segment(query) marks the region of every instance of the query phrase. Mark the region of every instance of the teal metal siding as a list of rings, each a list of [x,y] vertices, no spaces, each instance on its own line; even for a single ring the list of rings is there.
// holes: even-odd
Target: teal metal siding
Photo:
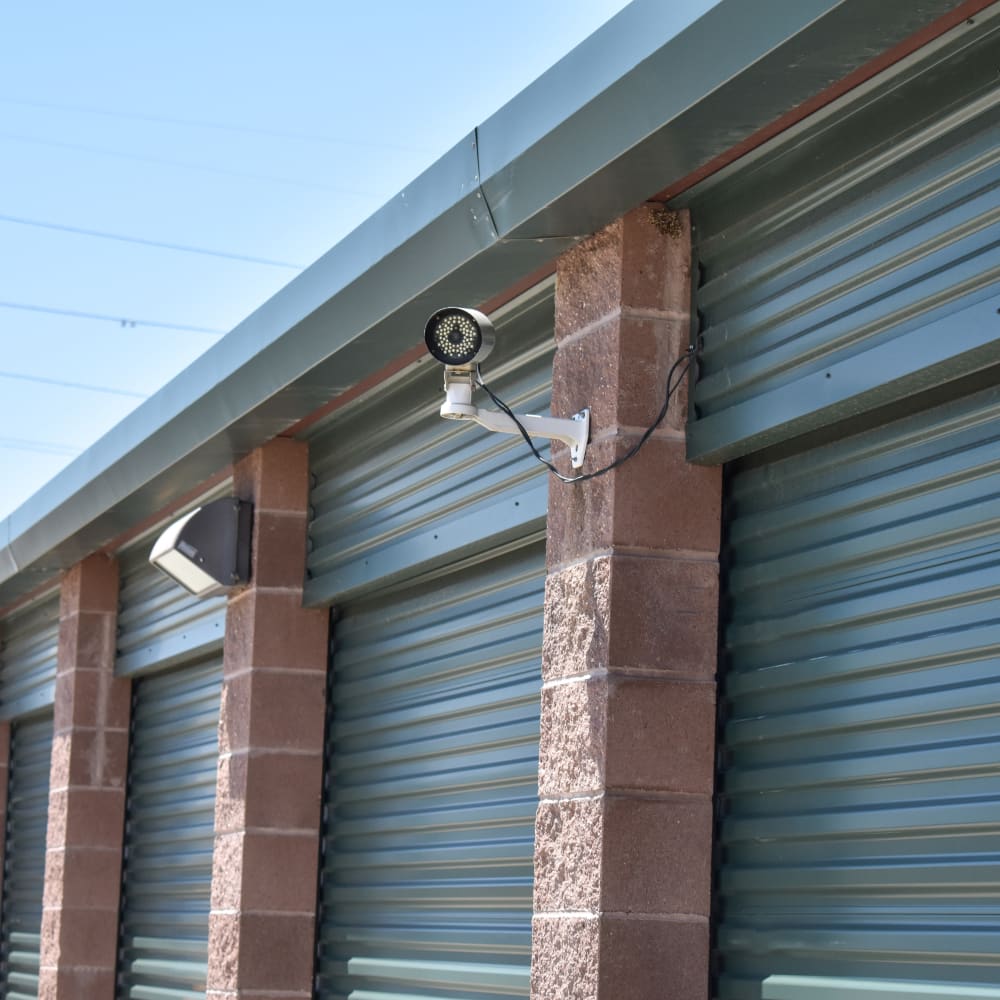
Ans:
[[[729,484],[728,581],[721,790],[718,950],[720,997],[759,1000],[761,981],[772,974],[997,983],[1000,977],[1000,389],[994,388],[802,454],[735,467]]]
[[[217,733],[222,675],[221,657],[137,679],[134,685],[132,729],[126,823],[118,1000],[169,1000],[201,995],[205,993],[218,749]]]
[[[50,715],[41,718],[15,722],[11,728],[11,738],[3,882],[3,899],[0,914],[0,995],[8,1000],[29,1000],[38,996],[38,985],[48,810],[50,763],[53,740],[53,719]]]
[[[548,486],[544,471],[518,435],[492,434],[474,425],[441,419],[438,412],[443,401],[442,367],[428,358],[341,410],[309,432],[313,481],[306,603],[326,603],[397,582],[544,530]],[[549,280],[494,315],[498,345],[484,367],[484,378],[514,409],[544,414],[549,408],[553,351],[553,281]],[[490,403],[480,391],[482,406]]]
[[[527,997],[530,953],[544,567],[544,546],[536,542],[436,576],[428,581],[347,604],[338,625],[331,684],[332,715],[318,974],[319,998],[475,998]]]
[[[1000,9],[990,9],[894,68],[673,202],[690,207],[703,281],[697,295],[702,341],[699,379],[692,395],[696,418],[689,428],[689,453],[694,460],[712,462],[734,458],[1000,364],[1000,99],[996,78]]]
[[[54,701],[59,629],[59,599],[57,594],[31,606],[0,622],[0,719],[11,719],[52,705]]]

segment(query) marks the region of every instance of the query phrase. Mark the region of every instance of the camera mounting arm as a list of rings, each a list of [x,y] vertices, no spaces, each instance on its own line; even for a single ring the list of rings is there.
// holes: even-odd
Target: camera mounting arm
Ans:
[[[570,418],[555,418],[528,414],[512,416],[499,411],[482,409],[472,402],[474,384],[472,368],[447,366],[444,375],[445,400],[439,413],[442,417],[455,420],[471,420],[490,431],[513,434],[521,433],[518,421],[530,436],[549,438],[569,445],[572,468],[579,469],[584,462],[590,431],[590,409],[585,408]]]

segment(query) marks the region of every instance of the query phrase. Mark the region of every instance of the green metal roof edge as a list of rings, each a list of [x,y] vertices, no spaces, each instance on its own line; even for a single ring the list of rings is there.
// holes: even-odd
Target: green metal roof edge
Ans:
[[[957,6],[954,0],[881,0],[725,0],[673,38],[660,0],[636,0],[459,143],[389,202],[89,448],[0,524],[0,606],[14,601],[366,377],[417,343],[425,316],[445,302],[483,303],[651,195],[693,171]]]

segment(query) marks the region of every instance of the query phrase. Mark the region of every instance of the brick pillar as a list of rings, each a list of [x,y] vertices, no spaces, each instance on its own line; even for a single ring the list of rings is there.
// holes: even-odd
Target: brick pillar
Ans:
[[[208,997],[312,998],[322,780],[328,629],[327,610],[302,608],[309,487],[308,452],[304,443],[277,438],[242,461],[234,470],[235,494],[255,503],[251,583],[229,600],[226,625],[209,944]]]
[[[41,943],[39,996],[48,1000],[109,1000],[114,997],[130,713],[130,681],[114,676],[118,598],[118,563],[100,553],[88,557],[65,574],[61,584],[60,617]]]
[[[538,815],[536,826],[532,1000],[696,1000],[707,997],[712,829],[713,758],[721,471],[685,463],[686,391],[672,405],[668,419],[635,457],[619,469],[590,482],[567,486],[550,480]],[[603,466],[630,447],[661,407],[667,370],[688,344],[690,239],[687,216],[644,205],[564,255],[557,268],[553,413],[565,416],[588,404],[592,407],[592,442],[584,472]]]

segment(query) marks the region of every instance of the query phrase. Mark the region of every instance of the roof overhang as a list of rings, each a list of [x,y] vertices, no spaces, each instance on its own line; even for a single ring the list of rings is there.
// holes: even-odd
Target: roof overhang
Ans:
[[[677,35],[661,0],[636,0],[436,162],[433,166],[74,461],[0,525],[0,606],[15,601],[236,460],[385,365],[418,341],[425,317],[443,303],[483,303],[647,198],[687,177],[943,18],[971,7],[946,0],[725,0]]]

